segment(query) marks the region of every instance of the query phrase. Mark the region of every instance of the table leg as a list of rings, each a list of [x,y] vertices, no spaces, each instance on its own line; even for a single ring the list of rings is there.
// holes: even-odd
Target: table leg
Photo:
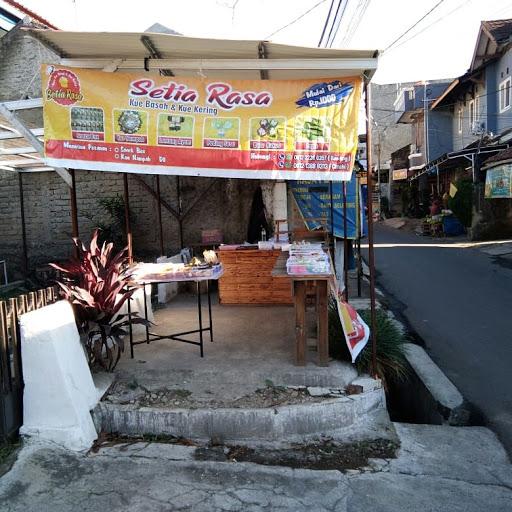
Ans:
[[[328,341],[328,305],[327,280],[316,281],[317,289],[316,299],[317,311],[317,325],[318,347],[318,366],[329,366]]]
[[[134,356],[133,333],[133,329],[131,321],[131,296],[127,301],[127,306],[129,325],[129,333],[130,351],[131,357],[133,360]]]
[[[144,282],[143,287],[144,308],[146,324],[145,326],[146,334],[146,341],[148,345],[150,342],[149,330],[148,319],[147,297],[146,294],[146,285]]]
[[[210,285],[210,281],[208,280],[206,281],[207,293],[208,303],[209,321],[210,341],[213,342],[213,328],[212,317],[211,306]]]
[[[200,286],[200,282],[196,281],[198,313],[199,326],[200,348],[200,353],[201,357],[204,357],[203,348],[203,336],[202,313],[201,295]]]
[[[295,345],[295,364],[298,366],[306,366],[306,281],[294,281],[294,295],[295,317],[295,332],[296,336]]]

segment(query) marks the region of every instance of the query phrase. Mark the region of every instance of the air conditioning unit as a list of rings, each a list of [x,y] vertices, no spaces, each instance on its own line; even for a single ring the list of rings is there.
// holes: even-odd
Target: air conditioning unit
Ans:
[[[486,129],[486,123],[483,121],[479,121],[471,123],[471,133],[474,135],[481,135],[485,133]]]

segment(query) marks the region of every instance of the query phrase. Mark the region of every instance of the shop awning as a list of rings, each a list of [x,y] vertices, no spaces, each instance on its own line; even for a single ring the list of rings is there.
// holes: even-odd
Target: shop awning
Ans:
[[[370,80],[377,67],[377,51],[311,48],[278,44],[266,41],[204,39],[164,33],[72,32],[27,28],[29,33],[58,55],[59,61],[51,64],[44,71],[49,77],[43,100],[45,112],[45,165],[103,171],[265,179],[325,179],[339,181],[350,179],[356,149],[361,79]],[[78,128],[61,127],[63,117],[61,112],[47,107],[58,103],[67,107],[76,102],[70,124]],[[131,147],[133,155],[120,154],[120,143],[140,144]],[[92,123],[98,133],[89,133]],[[141,72],[150,74],[146,78],[138,76]],[[236,84],[236,80],[251,80],[243,83]],[[53,122],[58,131],[49,129]],[[341,114],[337,106],[344,104]]]
[[[110,71],[121,70],[145,70],[153,71],[166,70],[176,76],[197,76],[198,72],[207,73],[209,78],[252,79],[260,78],[273,79],[337,78],[348,76],[365,76],[370,80],[377,68],[377,52],[373,50],[351,50],[329,49],[293,46],[254,40],[230,40],[195,38],[161,33],[105,32],[78,32],[28,29],[29,33],[61,58],[61,65]]]

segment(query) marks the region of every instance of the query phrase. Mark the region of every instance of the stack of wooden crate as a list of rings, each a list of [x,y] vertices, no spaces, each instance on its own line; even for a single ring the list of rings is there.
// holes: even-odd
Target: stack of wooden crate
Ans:
[[[224,268],[224,274],[219,281],[219,299],[221,304],[246,304],[250,305],[279,304],[293,304],[291,281],[286,278],[274,278],[271,274],[277,259],[281,252],[280,250],[263,250],[251,249],[248,250],[219,251],[219,258]]]

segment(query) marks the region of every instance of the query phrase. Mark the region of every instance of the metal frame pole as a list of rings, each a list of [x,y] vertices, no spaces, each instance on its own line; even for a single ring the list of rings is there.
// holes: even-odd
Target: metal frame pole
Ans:
[[[177,195],[178,211],[179,216],[178,220],[179,228],[179,233],[180,249],[184,249],[183,228],[183,219],[181,199],[180,177],[179,174],[176,178]]]
[[[123,176],[124,186],[124,195],[125,217],[125,228],[127,243],[128,257],[129,263],[133,263],[133,256],[132,235],[130,218],[129,195],[128,178],[128,174],[124,172]]]
[[[368,264],[369,268],[370,290],[370,303],[371,317],[370,336],[372,352],[372,372],[375,377],[377,374],[377,362],[376,329],[376,307],[375,284],[374,236],[373,229],[373,187],[372,164],[372,148],[371,125],[371,89],[369,84],[369,80],[365,78],[364,84],[365,98],[366,126],[367,173],[368,202],[368,251],[369,259]]]
[[[349,255],[348,246],[348,242],[347,231],[348,227],[347,218],[347,190],[346,181],[343,181],[342,185],[343,199],[343,217],[344,235],[344,253],[343,268],[345,289],[344,291],[345,299],[348,303],[349,297],[348,274],[348,253]]]
[[[70,196],[71,210],[72,237],[76,239],[79,237],[78,217],[77,208],[76,185],[75,169],[68,169],[71,176]],[[78,257],[78,249],[75,245],[73,251],[75,257]]]
[[[165,256],[164,249],[163,231],[162,218],[161,192],[160,189],[160,177],[157,173],[156,178],[157,200],[157,210],[158,218],[159,234],[160,256]]]
[[[23,256],[23,267],[25,278],[28,274],[28,251],[27,246],[26,225],[25,216],[24,199],[23,182],[22,173],[18,172],[19,193],[20,201],[20,210],[21,222],[22,234]]]

